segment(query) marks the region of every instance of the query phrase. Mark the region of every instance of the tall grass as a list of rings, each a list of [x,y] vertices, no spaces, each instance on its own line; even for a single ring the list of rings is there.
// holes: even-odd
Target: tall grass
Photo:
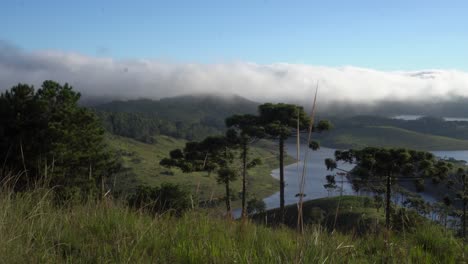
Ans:
[[[50,189],[37,189],[27,193],[16,193],[5,191],[0,192],[0,263],[194,263],[383,263],[454,263],[462,260],[462,243],[436,226],[423,226],[403,237],[397,234],[391,235],[390,241],[385,241],[381,235],[373,235],[357,237],[336,232],[332,234],[319,227],[306,227],[303,236],[299,237],[296,231],[286,228],[270,228],[250,223],[245,224],[213,218],[202,211],[194,210],[179,218],[163,215],[155,217],[129,209],[124,205],[112,200],[56,207],[52,202]]]

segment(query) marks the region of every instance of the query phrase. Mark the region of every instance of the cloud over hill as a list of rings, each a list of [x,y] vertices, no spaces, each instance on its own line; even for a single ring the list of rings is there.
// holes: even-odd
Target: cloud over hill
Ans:
[[[319,97],[324,104],[336,101],[346,101],[352,104],[374,104],[381,101],[416,101],[449,100],[455,98],[468,97],[468,73],[456,70],[429,70],[409,72],[399,71],[382,71],[348,66],[344,67],[328,67],[285,63],[261,64],[241,62],[210,64],[166,62],[146,59],[122,60],[100,57],[93,57],[75,53],[56,51],[43,51],[27,52],[4,42],[0,42],[0,89],[4,90],[19,82],[39,85],[43,80],[48,79],[71,83],[74,87],[87,96],[110,97],[114,99],[161,98],[185,94],[216,93],[237,94],[256,101],[288,101],[306,103],[312,100],[315,84],[319,82]]]

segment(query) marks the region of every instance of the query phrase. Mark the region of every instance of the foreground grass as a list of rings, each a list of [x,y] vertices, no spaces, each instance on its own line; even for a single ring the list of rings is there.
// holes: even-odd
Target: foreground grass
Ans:
[[[362,126],[358,127],[338,128],[327,133],[322,136],[321,141],[322,144],[330,147],[347,149],[348,148],[361,148],[369,146],[392,147],[401,147],[420,150],[464,150],[468,149],[468,141],[464,140],[441,136],[420,133],[413,131],[390,126]]]
[[[331,231],[336,230],[345,232],[366,233],[376,232],[383,227],[385,220],[384,210],[375,208],[374,202],[372,198],[361,196],[344,196],[340,197],[329,197],[305,201],[303,205],[303,220],[305,224],[318,224],[326,228]],[[275,208],[263,213],[255,215],[253,218],[256,222],[274,226],[280,221],[280,212],[279,208]],[[298,209],[296,204],[285,207],[285,224],[291,227],[297,227],[297,222]]]
[[[128,138],[108,135],[108,141],[113,149],[120,151],[127,171],[119,175],[115,180],[116,189],[124,191],[130,190],[138,185],[144,185],[157,186],[164,182],[179,184],[187,186],[190,190],[192,194],[202,200],[214,199],[224,197],[225,193],[224,185],[217,184],[215,172],[210,174],[204,172],[184,173],[178,169],[168,169],[159,165],[160,160],[169,156],[169,152],[174,149],[183,147],[186,141],[161,135],[156,137],[156,142],[153,144],[147,144]],[[273,142],[267,141],[260,141],[250,149],[251,157],[259,157],[264,163],[248,171],[248,190],[255,190],[255,196],[258,198],[263,198],[272,194],[279,190],[279,181],[271,177],[271,171],[279,166],[277,155],[277,147]],[[233,206],[239,206],[240,202],[240,198],[236,195],[242,191],[240,178],[230,185],[235,194]],[[293,160],[288,157],[286,162],[290,164]]]
[[[210,217],[202,212],[193,211],[180,218],[172,218],[168,215],[153,217],[149,215],[133,211],[117,203],[111,201],[81,205],[71,205],[65,208],[56,208],[51,203],[46,190],[38,190],[33,192],[17,195],[3,192],[0,196],[0,263],[198,263],[388,263],[454,263],[462,261],[462,243],[449,233],[445,233],[438,227],[433,225],[421,226],[410,232],[403,234],[388,234],[389,240],[385,240],[386,236],[378,233],[359,237],[340,233],[329,233],[318,227],[309,227],[302,237],[289,228],[277,228],[273,229],[250,223],[244,224]]]

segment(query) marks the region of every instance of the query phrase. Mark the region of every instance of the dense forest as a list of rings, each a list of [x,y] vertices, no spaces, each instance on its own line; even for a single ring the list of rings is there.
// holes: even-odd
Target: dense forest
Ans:
[[[208,135],[213,135],[221,133],[225,131],[224,119],[233,114],[250,113],[254,113],[258,104],[238,96],[222,96],[200,95],[198,96],[183,96],[158,100],[157,101],[144,99],[127,101],[117,101],[95,106],[98,116],[103,120],[105,128],[110,132],[119,135],[133,138],[144,141],[148,141],[150,137],[157,134],[161,134],[189,140],[199,140]]]

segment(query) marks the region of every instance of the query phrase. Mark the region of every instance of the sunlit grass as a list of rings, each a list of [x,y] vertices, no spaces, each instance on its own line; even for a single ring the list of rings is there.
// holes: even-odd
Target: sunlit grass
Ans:
[[[390,234],[387,242],[387,235],[380,233],[362,236],[347,235],[337,232],[331,233],[318,226],[307,227],[303,236],[299,236],[294,230],[283,227],[273,229],[251,223],[244,224],[219,218],[214,218],[199,210],[192,211],[180,218],[174,218],[168,215],[153,217],[143,213],[134,211],[115,201],[90,202],[86,204],[77,204],[59,208],[53,206],[48,190],[38,190],[18,195],[3,191],[0,197],[0,262],[5,263],[195,263],[379,263],[387,261],[391,263],[454,263],[462,261],[462,243],[450,233],[444,233],[443,229],[433,225],[421,226],[412,232]]]

